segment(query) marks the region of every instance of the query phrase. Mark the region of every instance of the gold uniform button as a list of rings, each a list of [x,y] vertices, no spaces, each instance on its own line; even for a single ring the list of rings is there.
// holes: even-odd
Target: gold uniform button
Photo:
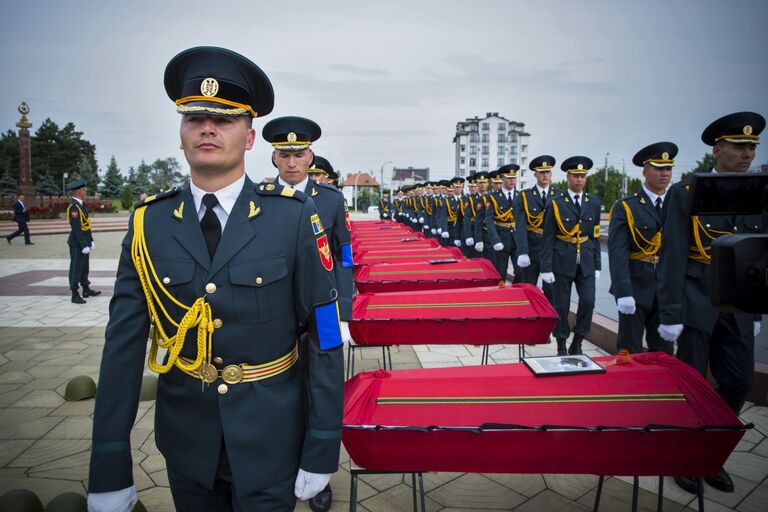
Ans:
[[[226,394],[228,391],[228,386],[225,384],[220,384],[217,389],[218,393],[222,395]]]
[[[221,357],[217,356],[218,357],[214,357],[213,362],[217,364],[221,364],[223,363],[223,359]]]
[[[165,285],[170,284],[171,281],[169,277],[164,277],[162,281]]]
[[[205,287],[206,293],[211,294],[215,293],[217,288],[215,284],[211,283],[208,283]]]
[[[256,282],[257,285],[261,285],[263,282],[263,281],[262,277],[257,277],[255,282]]]
[[[213,320],[213,325],[215,329],[221,328],[223,324],[222,320],[217,318]]]

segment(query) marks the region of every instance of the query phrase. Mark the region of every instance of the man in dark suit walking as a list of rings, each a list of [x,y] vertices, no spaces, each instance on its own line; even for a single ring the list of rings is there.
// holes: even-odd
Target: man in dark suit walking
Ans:
[[[10,246],[11,240],[23,233],[25,241],[25,245],[35,245],[30,240],[30,232],[27,224],[29,220],[29,215],[27,207],[24,202],[25,196],[21,193],[17,198],[13,205],[14,219],[18,226],[18,229],[14,232],[6,236],[6,240]]]

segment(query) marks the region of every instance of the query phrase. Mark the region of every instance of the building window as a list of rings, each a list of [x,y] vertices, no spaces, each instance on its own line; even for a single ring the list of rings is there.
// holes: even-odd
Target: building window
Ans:
[[[466,174],[464,168],[460,169],[459,170],[458,176],[460,177],[464,177],[465,175]]]
[[[528,148],[528,146],[526,145],[522,145],[521,150],[522,153],[526,153]]]
[[[460,164],[463,165],[465,164],[465,157],[460,157]]]
[[[497,154],[500,155],[505,155],[505,147],[503,146],[499,146],[498,149]]]
[[[484,131],[488,131],[490,128],[490,123],[484,122],[486,123],[482,123],[482,130]]]
[[[472,133],[471,135],[470,133],[469,142],[471,143],[475,143],[479,142],[479,137],[477,133]]]
[[[518,141],[518,137],[516,133],[512,133],[510,136],[510,142],[511,142],[516,144]]]
[[[477,153],[477,146],[472,145],[470,148],[469,154],[472,155],[476,155]]]
[[[497,166],[500,167],[503,165],[504,165],[504,159],[502,158],[498,158],[497,161]]]
[[[506,131],[506,123],[499,123],[498,126],[498,131]]]
[[[460,150],[462,153],[465,152],[466,147],[463,143],[461,146],[460,144]]]
[[[526,158],[528,157],[522,157],[521,161],[522,165],[525,165],[526,164],[528,159]]]
[[[517,155],[517,146],[510,146],[510,154],[513,155]]]
[[[507,142],[507,138],[505,134],[501,134],[501,132],[498,136],[497,142],[501,143],[505,143]]]
[[[482,158],[482,166],[483,168],[487,168],[489,164],[489,162],[488,158]]]
[[[476,158],[471,158],[470,157],[469,162],[470,167],[476,167]]]
[[[486,133],[485,132],[482,136],[482,142],[484,143],[488,143],[489,141],[489,135]]]
[[[517,158],[512,158],[511,161],[511,163],[517,165],[518,161],[517,162]]]
[[[484,155],[488,155],[489,153],[489,147],[487,146],[483,146],[482,149],[482,154]]]

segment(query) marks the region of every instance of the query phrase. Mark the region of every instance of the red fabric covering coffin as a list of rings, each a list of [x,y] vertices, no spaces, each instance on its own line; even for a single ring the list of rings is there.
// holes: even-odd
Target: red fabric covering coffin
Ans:
[[[351,334],[357,345],[444,344],[467,344],[480,345],[503,344],[546,344],[557,320],[557,314],[540,289],[528,283],[501,288],[494,287],[460,288],[432,291],[419,291],[388,293],[362,293],[353,297],[353,318],[349,325]]]
[[[425,238],[423,234],[408,230],[396,230],[387,230],[368,232],[353,232],[351,236],[351,242],[356,243],[367,241],[399,240],[405,238],[412,238],[423,239]]]
[[[360,228],[376,228],[390,226],[400,226],[400,224],[390,219],[382,219],[378,220],[352,220],[350,223],[353,229]]]
[[[360,267],[359,271],[356,275],[355,284],[359,293],[377,293],[432,290],[456,288],[493,286],[499,283],[500,277],[491,262],[483,258],[478,258],[447,263],[433,263],[425,262],[394,264],[365,265]]]
[[[439,247],[440,245],[436,239],[431,239],[412,237],[403,237],[398,240],[370,240],[356,241],[353,245],[353,252],[385,250],[419,249]]]
[[[605,374],[537,378],[522,364],[366,372],[357,375],[345,384],[345,408],[342,440],[353,462],[370,470],[517,473],[557,473],[611,475],[715,475],[743,435],[743,425],[711,387],[692,368],[664,353],[635,354],[629,364],[608,366]],[[604,364],[613,357],[596,358]]]
[[[466,259],[457,247],[432,247],[434,248],[413,249],[376,250],[364,251],[358,251],[354,256],[354,265],[365,265],[385,263],[422,262],[432,260],[450,259],[461,260]]]

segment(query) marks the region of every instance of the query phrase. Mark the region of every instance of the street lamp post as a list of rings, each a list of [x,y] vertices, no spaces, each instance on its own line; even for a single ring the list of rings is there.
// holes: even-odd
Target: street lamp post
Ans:
[[[607,170],[608,164],[608,157],[610,153],[606,153],[605,159],[604,172],[604,178],[606,186],[606,191],[607,189],[608,169]]]
[[[391,163],[393,163],[393,161],[386,161],[381,165],[380,170],[380,175],[381,179],[380,184],[380,198],[383,198],[384,181],[383,176],[383,169],[384,165]]]
[[[67,172],[63,172],[62,177],[62,195],[63,197],[66,196],[65,180],[69,177],[69,174]]]
[[[360,177],[361,171],[359,171],[356,175],[354,182],[354,209],[356,212],[358,208],[358,204],[357,195],[358,197],[357,190],[357,186],[358,178]]]

